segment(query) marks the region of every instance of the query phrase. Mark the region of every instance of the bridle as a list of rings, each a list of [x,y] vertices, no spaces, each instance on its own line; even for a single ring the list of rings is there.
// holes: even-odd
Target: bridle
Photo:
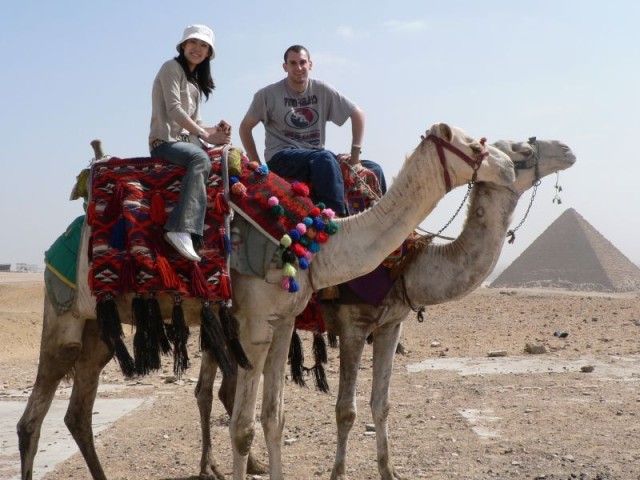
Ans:
[[[539,148],[536,137],[531,137],[527,140],[533,150],[533,154],[530,159],[519,161],[513,161],[515,170],[522,170],[532,168],[534,168],[534,179],[532,182],[533,189],[531,198],[527,209],[522,219],[515,228],[512,229],[507,232],[508,242],[509,244],[513,244],[515,240],[515,232],[522,226],[528,215],[537,192],[537,188],[541,183],[539,172]]]
[[[482,153],[478,154],[477,158],[472,158],[461,150],[456,147],[452,144],[433,134],[429,134],[426,138],[422,137],[426,141],[432,141],[436,147],[440,162],[443,168],[443,174],[447,193],[451,191],[452,185],[445,153],[445,149],[454,154],[470,166],[473,170],[473,175],[470,183],[476,182],[477,174],[483,160],[490,154],[486,146],[486,139],[484,136],[480,141],[480,143],[484,149]]]

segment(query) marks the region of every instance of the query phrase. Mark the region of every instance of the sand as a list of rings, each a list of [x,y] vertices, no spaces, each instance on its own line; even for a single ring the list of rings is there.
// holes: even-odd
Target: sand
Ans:
[[[460,301],[428,308],[422,324],[412,315],[405,321],[402,342],[408,354],[396,356],[391,391],[390,434],[396,471],[406,479],[474,479],[501,478],[621,480],[640,479],[640,295],[482,288]],[[170,361],[166,360],[164,369],[137,382],[125,381],[112,361],[102,374],[100,399],[144,398],[139,407],[96,435],[97,450],[109,479],[197,479],[199,468],[200,432],[198,414],[193,392],[198,371],[197,331],[191,332],[192,365],[182,382],[172,382]],[[24,401],[35,380],[42,323],[43,286],[41,274],[0,273],[0,402]],[[338,384],[338,351],[330,349],[327,371],[332,393],[324,394],[288,383],[285,396],[286,420],[283,453],[285,477],[295,479],[329,479],[335,451],[335,394]],[[375,435],[365,430],[372,421],[368,405],[371,382],[371,347],[366,346],[357,391],[358,416],[351,434],[347,471],[351,480],[377,479]],[[222,470],[231,478],[231,461],[227,419],[220,404],[213,403],[213,439]],[[48,480],[90,478],[82,457],[76,453],[43,477]],[[259,425],[254,448],[259,458],[267,459]],[[42,449],[55,448],[57,430],[40,439]],[[68,398],[69,385],[60,389],[58,399]],[[533,345],[546,353],[531,354]],[[565,331],[566,338],[553,335]]]

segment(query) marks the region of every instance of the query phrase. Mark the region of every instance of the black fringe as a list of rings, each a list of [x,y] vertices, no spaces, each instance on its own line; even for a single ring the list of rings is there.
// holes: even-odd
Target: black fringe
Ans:
[[[316,332],[313,336],[313,350],[315,362],[316,365],[321,364],[326,364],[328,361],[327,350],[325,340],[323,334]]]
[[[190,330],[185,321],[181,301],[177,300],[174,304],[172,312],[172,322],[170,330],[168,332],[173,341],[174,363],[174,367],[173,371],[176,376],[181,377],[184,372],[190,366],[190,362],[188,352],[188,341],[190,334]]]
[[[129,378],[133,376],[135,372],[134,360],[129,353],[123,341],[124,335],[116,303],[113,298],[107,298],[97,303],[96,308],[97,319],[100,330],[100,335],[102,340],[115,355],[116,360],[125,377]]]
[[[338,339],[337,335],[331,332],[328,332],[327,334],[329,346],[332,348],[337,348],[338,346]]]
[[[160,358],[157,349],[151,348],[150,338],[149,337],[151,328],[149,323],[147,301],[144,297],[136,296],[132,301],[132,315],[136,330],[133,341],[136,374],[141,375],[147,375],[154,369],[158,369],[160,365]]]
[[[329,393],[329,386],[327,381],[326,374],[324,368],[321,364],[317,364],[311,369],[313,372],[316,389],[324,393]]]
[[[219,309],[219,314],[225,337],[226,337],[228,347],[239,366],[244,369],[248,370],[253,368],[243,349],[238,337],[238,332],[237,321],[226,306],[221,306]]]
[[[225,347],[225,339],[224,332],[219,320],[215,315],[209,302],[204,302],[201,311],[200,348],[213,354],[224,376],[225,375],[234,375],[234,369],[227,355]]]
[[[147,302],[150,328],[150,337],[158,347],[163,355],[170,354],[172,349],[165,329],[165,325],[157,298],[154,296],[149,298]]]
[[[289,360],[292,379],[298,386],[306,387],[306,383],[303,374],[304,355],[303,353],[302,342],[296,330],[294,329],[291,340],[288,358]]]

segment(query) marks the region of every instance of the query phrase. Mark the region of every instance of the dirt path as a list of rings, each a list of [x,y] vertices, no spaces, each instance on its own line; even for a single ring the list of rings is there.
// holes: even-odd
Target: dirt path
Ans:
[[[545,291],[481,289],[461,301],[428,308],[424,324],[411,317],[406,322],[402,340],[408,355],[395,358],[390,426],[395,466],[406,479],[477,479],[500,478],[619,480],[640,479],[640,295],[581,294]],[[165,370],[136,382],[125,382],[112,361],[103,374],[101,398],[147,398],[140,407],[97,435],[97,448],[109,479],[195,479],[199,470],[200,429],[193,391],[199,365],[196,346],[197,332],[191,333],[193,365],[182,383],[170,383],[171,365],[167,362]],[[330,364],[327,370],[332,393],[328,395],[287,385],[284,463],[286,479],[329,479],[335,448],[334,408],[338,374],[337,350],[329,350]],[[3,366],[0,382],[0,400],[17,400],[16,392],[28,392],[35,376],[41,327],[42,277],[8,283],[0,276],[0,362]],[[366,431],[366,425],[372,423],[368,403],[371,381],[371,348],[366,346],[357,392],[358,415],[349,446],[348,473],[352,480],[378,479],[375,455],[375,435]],[[231,463],[227,420],[219,403],[214,405],[213,433],[220,463],[230,479]],[[48,480],[89,478],[84,462],[78,453],[43,477]],[[546,353],[535,355],[524,352],[526,343],[545,347]],[[267,459],[260,433],[254,446],[259,458]],[[492,351],[504,351],[506,356],[486,357]],[[567,332],[566,338],[554,337],[554,332]],[[41,447],[56,441],[42,438]],[[581,371],[588,366],[594,367],[591,373]]]

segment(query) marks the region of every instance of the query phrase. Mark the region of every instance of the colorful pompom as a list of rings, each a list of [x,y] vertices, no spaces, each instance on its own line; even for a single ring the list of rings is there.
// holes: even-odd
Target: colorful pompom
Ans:
[[[310,227],[313,223],[313,219],[310,217],[305,217],[302,222],[308,227]]]
[[[282,259],[283,263],[289,263],[293,264],[296,260],[297,258],[293,251],[287,248],[287,249],[282,252]]]
[[[231,148],[228,152],[227,159],[228,171],[231,176],[240,176],[242,172],[241,163],[243,153],[240,149],[236,148]]]
[[[304,270],[308,269],[309,264],[306,258],[303,256],[298,259],[299,268]]]
[[[298,285],[294,278],[290,278],[289,281],[289,288],[288,290],[290,293],[294,293],[298,291],[299,289]]]
[[[233,194],[240,196],[242,196],[246,195],[247,189],[245,185],[240,182],[237,182],[231,186],[231,190]]]
[[[335,216],[335,211],[329,208],[325,208],[322,212],[322,216],[330,221],[331,219],[332,221]]]
[[[308,228],[306,232],[306,237],[310,239],[315,239],[315,238],[317,234],[317,230],[313,226],[309,228]]]
[[[324,232],[318,232],[316,239],[317,242],[321,244],[325,243],[327,242],[329,237],[328,233]]]
[[[275,196],[270,196],[268,200],[268,204],[271,208],[272,207],[280,204],[279,199]]]
[[[251,171],[255,171],[260,165],[260,163],[258,162],[252,161],[248,163],[248,167]]]
[[[292,243],[292,238],[288,235],[286,234],[281,237],[280,242],[281,245],[286,248],[290,247],[290,246]]]
[[[291,231],[290,229],[289,235],[294,242],[296,242],[300,240],[300,234],[296,229],[292,229]]]
[[[239,177],[235,176],[230,176],[229,180],[229,184],[232,185],[239,182]]]
[[[317,206],[313,208],[312,209],[309,213],[309,216],[312,217],[316,217],[320,215],[321,213],[321,209]]]
[[[279,217],[284,215],[285,213],[285,208],[280,205],[276,205],[271,208],[271,210],[272,214]]]
[[[303,245],[299,244],[295,244],[290,247],[293,254],[297,257],[302,257],[305,255],[306,249]]]
[[[330,222],[326,224],[325,228],[325,232],[331,235],[335,234],[338,230],[338,226],[337,224],[333,222]]]
[[[320,250],[320,244],[316,241],[312,241],[308,247],[308,251],[312,253],[318,253]]]
[[[292,185],[292,189],[297,195],[307,197],[309,196],[309,188],[305,183],[297,181],[295,181],[290,185]]]
[[[285,290],[289,290],[290,285],[290,281],[289,277],[283,277],[281,284],[281,287]]]
[[[290,263],[285,263],[283,267],[283,275],[289,277],[295,277],[295,276],[297,272],[295,267]]]
[[[318,231],[324,231],[325,229],[325,224],[324,220],[320,217],[315,217],[313,221],[313,227]]]
[[[260,164],[254,171],[255,173],[259,175],[263,175],[264,176],[268,174],[269,172],[268,166],[265,164]]]
[[[304,235],[305,234],[307,230],[307,226],[303,223],[298,223],[296,226],[296,230],[298,231],[300,235]]]

